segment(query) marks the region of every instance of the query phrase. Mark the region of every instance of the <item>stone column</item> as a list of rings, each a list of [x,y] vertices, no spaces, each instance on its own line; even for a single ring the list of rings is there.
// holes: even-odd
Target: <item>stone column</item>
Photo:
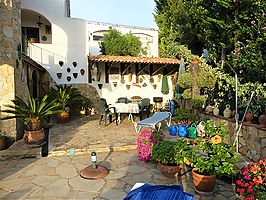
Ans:
[[[26,81],[22,81],[21,75],[23,70],[22,66],[21,45],[21,0],[1,0],[0,9],[0,74],[0,105],[3,110],[5,104],[11,104],[10,100],[14,99],[15,95],[16,95],[24,99],[29,95],[28,91]],[[17,133],[17,124],[15,119],[0,121],[0,131],[9,135],[12,139],[17,139],[22,136]],[[5,113],[1,113],[2,118]]]

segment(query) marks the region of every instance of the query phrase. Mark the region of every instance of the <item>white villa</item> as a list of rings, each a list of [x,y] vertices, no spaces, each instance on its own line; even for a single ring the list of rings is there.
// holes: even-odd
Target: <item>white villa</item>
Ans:
[[[153,97],[163,97],[164,101],[173,97],[171,78],[168,79],[169,89],[169,94],[161,94],[161,75],[163,74],[171,76],[178,71],[179,61],[175,59],[168,59],[158,58],[158,31],[154,29],[95,22],[70,17],[70,0],[22,0],[21,9],[21,22],[24,47],[27,43],[27,55],[47,70],[55,83],[60,84],[88,84],[95,87],[100,97],[106,98],[108,102],[113,103],[120,97],[126,97],[139,96],[143,98],[149,97],[152,101]],[[108,31],[109,27],[117,28],[122,34],[130,32],[140,38],[143,47],[147,48],[148,58],[143,58],[108,56],[104,56],[100,55],[99,46],[104,34]]]

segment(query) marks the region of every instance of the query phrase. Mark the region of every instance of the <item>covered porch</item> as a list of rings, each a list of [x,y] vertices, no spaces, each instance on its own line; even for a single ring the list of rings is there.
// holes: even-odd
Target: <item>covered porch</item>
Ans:
[[[166,58],[151,58],[143,57],[121,56],[98,55],[96,56],[88,56],[88,82],[94,86],[99,94],[100,97],[106,99],[108,103],[112,104],[116,102],[119,97],[127,97],[128,99],[132,99],[132,97],[138,96],[142,98],[149,98],[153,103],[153,97],[159,97],[163,98],[163,102],[165,102],[173,97],[173,92],[178,73],[180,62],[178,59]],[[163,93],[162,92],[162,84],[163,76],[167,76],[168,91]]]

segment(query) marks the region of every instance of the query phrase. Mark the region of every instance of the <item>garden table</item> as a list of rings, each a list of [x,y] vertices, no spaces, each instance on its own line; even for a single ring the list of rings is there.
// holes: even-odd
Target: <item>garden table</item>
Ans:
[[[139,112],[139,108],[138,104],[132,103],[114,103],[116,104],[112,104],[111,107],[114,107],[116,111],[116,112],[118,115],[118,123],[122,122],[121,121],[120,116],[121,113],[127,113],[129,114],[128,119],[129,120],[133,120],[133,118],[132,114],[140,113]]]

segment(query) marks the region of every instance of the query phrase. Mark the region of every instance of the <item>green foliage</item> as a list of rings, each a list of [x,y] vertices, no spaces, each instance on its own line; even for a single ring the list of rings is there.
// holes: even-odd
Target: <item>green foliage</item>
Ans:
[[[108,33],[104,35],[103,41],[100,44],[100,50],[103,55],[124,56],[136,56],[145,55],[148,53],[141,46],[141,42],[138,37],[133,35],[132,33],[128,33],[124,35],[116,29],[110,28]]]
[[[155,19],[160,31],[159,38],[160,56],[167,57],[171,57],[176,56],[175,52],[181,44],[187,46],[194,53],[199,54],[203,47],[208,47],[210,57],[214,64],[218,65],[223,60],[229,60],[237,73],[241,68],[245,72],[241,81],[244,83],[250,81],[266,82],[265,64],[266,56],[266,19],[265,15],[266,5],[266,0],[256,0],[252,1],[240,0],[233,1],[229,0],[216,0],[212,1],[206,0],[197,0],[193,1],[187,0],[155,0],[156,5],[155,12]]]
[[[81,108],[86,109],[91,109],[93,106],[93,104],[92,100],[87,97],[82,96],[81,99],[81,103],[80,101]]]
[[[60,104],[55,100],[54,100],[50,102],[47,101],[48,96],[46,94],[41,100],[37,99],[33,99],[35,98],[29,96],[28,100],[28,104],[26,104],[23,100],[18,97],[14,98],[16,99],[11,101],[14,103],[11,105],[6,105],[6,107],[10,109],[3,110],[1,111],[6,113],[13,114],[3,118],[3,119],[22,118],[26,129],[29,130],[40,130],[42,121],[43,120],[47,117],[53,114],[55,114],[61,112],[59,108]]]
[[[199,67],[198,74],[197,72],[197,77],[193,77],[192,74],[192,66],[190,65],[185,73],[181,74],[178,79],[177,84],[183,88],[185,89],[183,96],[184,99],[192,99],[195,105],[194,106],[198,107],[198,103],[201,103],[197,101],[202,100],[206,100],[207,97],[210,96],[215,86],[217,79],[217,70],[211,67],[210,65],[206,64],[206,63],[205,59],[200,58]],[[194,83],[196,83],[199,88],[204,91],[204,95],[197,95],[192,96],[192,88]],[[202,105],[205,101],[201,104]]]
[[[183,123],[187,124],[192,120],[196,117],[195,116],[192,111],[191,109],[182,108],[178,108],[174,110],[175,117],[174,115],[173,120],[180,122],[178,123]]]
[[[176,141],[175,142],[166,140],[164,140],[154,144],[152,149],[151,158],[163,164],[168,165],[179,165],[184,163],[184,158],[185,158],[190,161],[194,160],[195,159],[195,155],[193,150],[191,147],[184,138],[181,138]]]
[[[204,95],[195,95],[191,98],[192,106],[192,107],[198,109],[196,108],[201,108],[204,103],[206,102],[206,98],[208,98]]]
[[[56,90],[55,88],[51,88],[49,92],[49,96],[54,99],[55,99],[55,101],[59,103],[59,104],[62,108],[62,110],[65,110],[66,106],[71,106],[69,105],[77,103],[79,104],[82,99],[82,96],[80,92],[77,88],[73,88],[72,86],[64,85],[56,85]]]
[[[199,173],[206,175],[230,175],[235,173],[234,167],[234,163],[237,158],[233,145],[228,143],[229,131],[226,127],[224,123],[214,124],[213,120],[208,120],[205,124],[205,129],[206,138],[202,139],[198,139],[197,143],[199,143],[199,147],[202,151],[197,157],[195,164],[194,162],[194,167],[199,168]]]

